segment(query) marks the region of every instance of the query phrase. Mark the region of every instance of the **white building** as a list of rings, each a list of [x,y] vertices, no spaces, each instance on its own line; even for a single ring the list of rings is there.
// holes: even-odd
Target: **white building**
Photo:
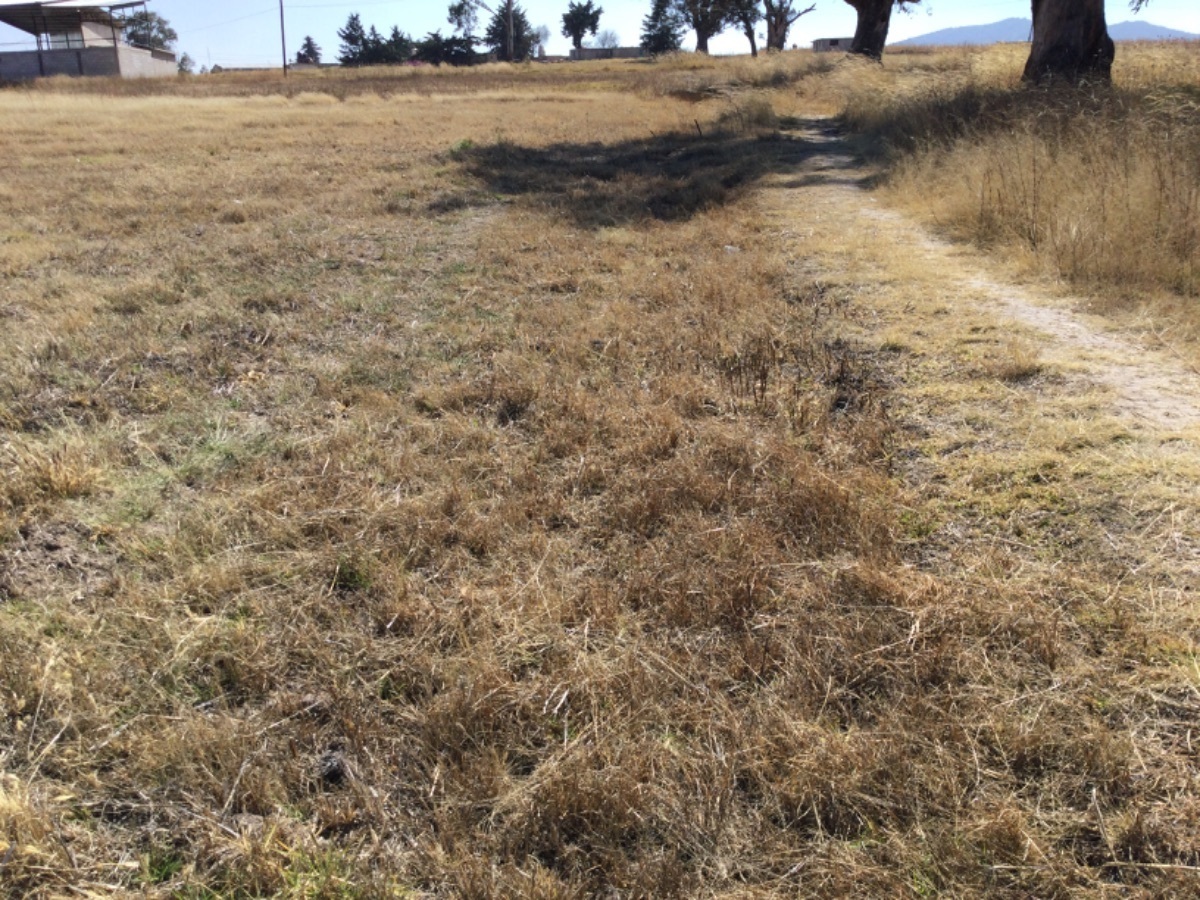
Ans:
[[[134,46],[126,41],[124,33],[129,13],[147,8],[144,0],[117,2],[101,0],[45,0],[38,2],[23,0],[0,0],[0,22],[30,35],[29,47],[0,53],[0,81],[17,81],[56,75],[83,76],[157,77],[176,74],[177,66],[175,55],[168,51]]]

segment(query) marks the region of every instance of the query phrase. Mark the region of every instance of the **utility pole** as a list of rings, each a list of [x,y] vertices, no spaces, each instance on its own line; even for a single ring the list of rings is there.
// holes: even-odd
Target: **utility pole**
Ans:
[[[286,41],[285,21],[284,10],[284,0],[279,0],[281,31],[281,38],[283,73],[285,79],[288,74],[288,59]]]

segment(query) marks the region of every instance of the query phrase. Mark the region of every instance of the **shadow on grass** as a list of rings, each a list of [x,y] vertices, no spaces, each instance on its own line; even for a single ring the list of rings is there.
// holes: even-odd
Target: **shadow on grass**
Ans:
[[[839,141],[814,134],[814,123],[791,119],[780,124],[782,130],[762,133],[708,132],[698,125],[696,131],[618,143],[566,143],[534,148],[504,142],[462,150],[455,156],[468,173],[481,180],[495,194],[518,197],[555,210],[584,228],[610,227],[649,220],[682,221],[704,211],[730,203],[768,175],[795,173],[823,179],[838,177],[838,170],[850,168],[840,156],[845,150]]]

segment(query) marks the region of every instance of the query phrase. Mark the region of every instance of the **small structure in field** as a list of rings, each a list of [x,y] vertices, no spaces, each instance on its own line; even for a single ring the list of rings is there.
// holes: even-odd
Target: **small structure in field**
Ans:
[[[824,38],[814,40],[812,46],[813,52],[821,53],[824,52],[849,52],[854,38]]]
[[[624,59],[634,59],[647,57],[648,53],[643,47],[618,47],[614,48],[586,47],[579,49],[571,48],[570,53],[570,59],[574,61],[591,60]]]
[[[145,10],[146,2],[115,2],[111,0],[44,0],[37,2],[22,0],[0,0],[0,22],[31,35],[30,48],[0,53],[0,81],[17,81],[57,75],[82,76],[158,77],[176,74],[178,65],[175,55],[169,51],[135,46],[125,40],[124,34],[129,12],[136,9]]]

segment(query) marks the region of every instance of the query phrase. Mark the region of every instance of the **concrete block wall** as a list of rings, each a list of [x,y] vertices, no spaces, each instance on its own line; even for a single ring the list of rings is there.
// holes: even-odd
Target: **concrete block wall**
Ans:
[[[600,48],[585,48],[581,50],[571,49],[569,57],[573,60],[596,60],[641,58],[648,55],[646,51],[640,47]]]
[[[74,77],[81,76],[114,76],[120,74],[116,50],[112,46],[42,51],[26,51],[0,54],[0,80],[9,81],[29,80],[43,76],[65,75]]]
[[[133,78],[173,76],[177,71],[177,64],[173,54],[124,46],[114,47],[110,45],[66,50],[26,51],[0,54],[0,81],[20,81],[55,75],[107,77],[119,76]]]

